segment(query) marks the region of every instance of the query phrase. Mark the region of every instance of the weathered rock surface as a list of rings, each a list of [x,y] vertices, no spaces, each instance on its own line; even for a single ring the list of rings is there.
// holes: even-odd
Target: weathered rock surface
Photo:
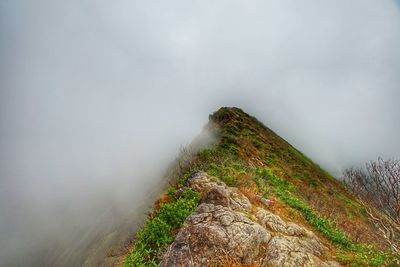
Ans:
[[[190,178],[187,186],[201,193],[203,197],[203,202],[192,215],[188,217],[173,243],[169,247],[163,258],[160,266],[206,266],[228,257],[244,264],[258,264],[266,266],[340,266],[337,262],[326,261],[326,248],[314,233],[299,225],[286,221],[269,211],[262,208],[253,207],[249,200],[236,188],[229,187],[221,181],[202,172],[198,172]]]
[[[267,254],[264,263],[267,266],[291,266],[295,267],[300,266],[340,266],[337,262],[325,262],[319,258],[325,254],[326,249],[317,238],[302,238],[295,236],[276,235],[272,238],[268,245]]]
[[[241,213],[219,205],[204,203],[199,206],[197,211],[187,219],[186,224],[181,230],[165,256],[162,266],[194,266],[207,265],[212,260],[226,255],[241,259],[243,263],[251,264],[258,255],[260,245],[265,244],[271,239],[271,234],[264,228],[258,224],[251,221],[248,217]]]
[[[252,205],[248,199],[244,195],[240,193],[238,189],[234,187],[229,187],[224,183],[214,177],[209,176],[203,172],[197,172],[189,179],[188,184],[191,188],[201,193],[205,198],[203,202],[218,205],[224,206],[233,210],[242,211],[251,211]]]
[[[258,207],[255,216],[260,224],[269,229],[275,232],[279,232],[286,235],[295,236],[303,236],[313,238],[315,238],[315,234],[307,229],[296,224],[290,222],[286,222],[278,216],[269,211]]]

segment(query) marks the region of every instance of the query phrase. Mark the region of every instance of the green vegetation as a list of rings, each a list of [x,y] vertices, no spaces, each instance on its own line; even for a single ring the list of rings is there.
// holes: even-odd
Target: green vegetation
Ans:
[[[381,266],[390,261],[394,261],[393,256],[390,252],[384,253],[378,251],[371,246],[362,245],[355,242],[340,230],[336,229],[334,222],[325,217],[321,216],[304,201],[292,194],[297,191],[296,187],[287,181],[274,176],[269,170],[264,168],[265,169],[257,169],[255,181],[259,188],[262,192],[266,190],[265,184],[260,183],[260,177],[268,181],[269,184],[274,188],[276,195],[285,203],[292,208],[300,211],[312,227],[342,250],[337,254],[341,261],[353,266]],[[348,200],[353,204],[355,204],[352,201]]]
[[[308,158],[254,118],[236,108],[222,108],[210,117],[210,129],[218,134],[220,141],[216,146],[198,152],[184,169],[179,170],[176,184],[169,189],[166,195],[169,200],[163,204],[158,209],[145,224],[143,228],[137,235],[137,239],[131,254],[126,260],[126,266],[156,266],[159,262],[161,254],[169,244],[173,241],[175,234],[189,214],[194,211],[200,200],[200,195],[188,189],[181,197],[176,198],[176,190],[185,186],[192,172],[200,170],[219,178],[227,184],[231,186],[241,187],[256,194],[261,194],[266,198],[276,198],[280,199],[279,208],[285,214],[296,214],[296,218],[291,219],[301,218],[301,223],[305,221],[335,247],[336,258],[340,263],[350,266],[397,266],[400,262],[400,255],[394,255],[390,251],[384,252],[381,237],[371,225],[364,207],[354,200],[345,188],[328,173],[315,164]],[[333,211],[336,217],[330,217]]]
[[[349,217],[353,217],[359,215],[366,217],[368,216],[367,212],[363,206],[356,202],[350,199],[344,195],[339,193],[338,196],[339,198],[345,202],[347,206],[349,211],[348,212]]]
[[[257,175],[261,176],[267,180],[274,188],[277,196],[285,203],[291,207],[299,211],[303,214],[305,218],[310,224],[312,226],[326,237],[336,245],[344,249],[348,249],[351,243],[351,240],[341,232],[335,229],[333,222],[326,218],[317,215],[313,209],[307,204],[299,198],[294,196],[292,193],[297,191],[296,187],[290,183],[286,180],[280,179],[276,177],[267,169],[257,169]]]
[[[174,238],[174,230],[179,229],[182,225],[184,221],[194,210],[197,206],[201,198],[198,193],[189,189],[185,191],[181,197],[177,198],[172,194],[173,190],[172,188],[169,193],[173,198],[171,202],[162,204],[156,216],[146,222],[141,231],[137,233],[135,245],[132,252],[125,262],[125,266],[157,266],[158,259],[157,258],[169,244],[171,244]]]
[[[310,184],[312,187],[316,188],[318,185],[317,181],[310,176],[311,175],[307,175],[305,176],[307,180]]]
[[[249,129],[245,129],[242,131],[242,135],[250,140],[256,148],[262,148],[263,144],[263,140],[252,131]]]
[[[310,166],[313,166],[314,164],[311,159],[310,159],[302,153],[293,147],[291,145],[289,148],[290,152],[291,152],[299,159],[304,163]]]

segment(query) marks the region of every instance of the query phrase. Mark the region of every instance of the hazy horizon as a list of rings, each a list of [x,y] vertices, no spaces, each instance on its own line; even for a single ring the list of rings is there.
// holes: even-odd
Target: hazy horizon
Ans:
[[[400,1],[388,0],[289,1],[283,0],[242,2],[238,1],[117,1],[40,1],[7,0],[0,3],[1,64],[0,119],[0,263],[12,266],[45,264],[57,258],[60,251],[72,250],[80,241],[75,236],[81,237],[99,223],[112,218],[118,223],[128,212],[135,211],[151,188],[159,182],[166,167],[177,155],[180,147],[188,144],[202,129],[210,114],[222,106],[237,106],[257,118],[323,167],[338,176],[344,168],[378,158],[400,157],[400,14]]]

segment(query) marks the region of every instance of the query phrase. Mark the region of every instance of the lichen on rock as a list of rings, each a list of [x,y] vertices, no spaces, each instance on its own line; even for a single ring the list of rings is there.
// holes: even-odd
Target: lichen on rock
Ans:
[[[247,197],[236,188],[228,186],[215,177],[210,176],[203,172],[197,172],[187,181],[187,186],[197,191],[203,196],[203,200],[195,212],[187,218],[174,241],[167,249],[159,266],[208,266],[225,258],[230,257],[243,264],[255,264],[267,266],[336,266],[340,264],[326,260],[326,253],[327,249],[315,234],[303,227],[293,223],[285,221],[277,215],[263,208],[253,206]],[[251,215],[252,210],[256,212]]]

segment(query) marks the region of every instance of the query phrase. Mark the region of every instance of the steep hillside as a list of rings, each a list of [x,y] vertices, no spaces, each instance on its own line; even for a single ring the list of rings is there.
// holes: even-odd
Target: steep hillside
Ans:
[[[125,261],[126,266],[160,265],[165,266],[334,266],[340,265],[363,266],[400,265],[400,256],[389,250],[389,246],[364,206],[355,199],[342,184],[280,137],[257,120],[237,108],[222,108],[210,116],[210,121],[206,128],[219,138],[214,146],[195,153],[185,153],[170,174],[174,181],[167,193],[158,200],[146,223],[136,237],[135,243]],[[393,233],[399,235],[397,226],[393,225]],[[375,216],[381,216],[376,211]]]

